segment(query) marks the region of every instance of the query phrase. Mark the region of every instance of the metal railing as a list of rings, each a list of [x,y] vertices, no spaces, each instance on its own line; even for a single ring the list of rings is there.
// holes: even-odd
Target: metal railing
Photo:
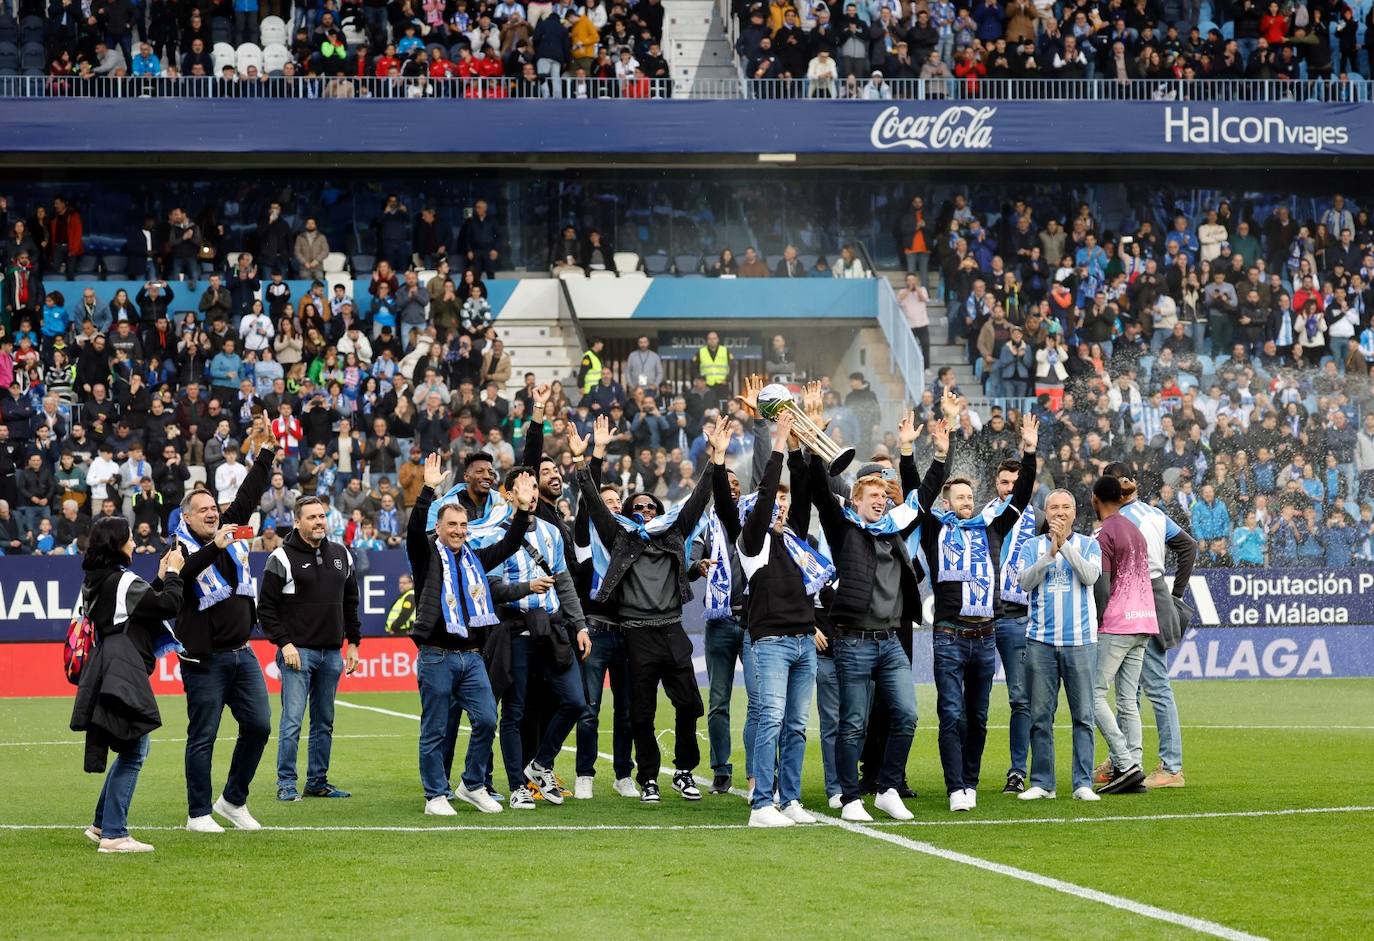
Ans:
[[[874,279],[877,293],[878,322],[888,343],[891,359],[892,371],[901,377],[907,398],[911,404],[919,403],[925,386],[925,364],[920,346],[908,326],[892,286],[886,278],[878,277]]]
[[[199,76],[123,77],[39,76],[0,76],[0,98],[143,98],[204,99],[217,98],[324,99],[388,98],[401,99],[500,99],[504,98],[762,100],[861,101],[911,100],[928,101],[1106,101],[1365,102],[1374,100],[1374,82],[1313,80],[1051,79],[908,79],[875,81],[855,77],[814,82],[803,79],[678,79],[666,78],[588,79],[569,77],[557,79],[430,77],[283,76],[278,74],[223,78]]]

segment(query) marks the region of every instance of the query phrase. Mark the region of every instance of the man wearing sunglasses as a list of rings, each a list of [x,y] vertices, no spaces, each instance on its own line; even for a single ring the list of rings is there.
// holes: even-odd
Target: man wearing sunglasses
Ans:
[[[582,501],[588,506],[593,527],[611,555],[595,599],[616,601],[626,640],[630,669],[631,726],[638,762],[637,777],[645,804],[659,802],[660,753],[654,723],[660,682],[675,710],[675,769],[671,784],[687,801],[701,799],[693,772],[700,759],[696,728],[704,709],[692,661],[692,645],[682,626],[682,606],[692,596],[688,582],[687,542],[711,499],[713,482],[723,477],[730,426],[723,421],[711,440],[711,473],[704,474],[689,498],[674,517],[661,520],[661,505],[648,494],[636,494],[630,499],[630,519],[615,516],[600,499],[585,460],[588,442],[574,434],[568,445],[579,466],[576,477]],[[599,416],[592,435],[598,450],[609,444],[610,422]]]

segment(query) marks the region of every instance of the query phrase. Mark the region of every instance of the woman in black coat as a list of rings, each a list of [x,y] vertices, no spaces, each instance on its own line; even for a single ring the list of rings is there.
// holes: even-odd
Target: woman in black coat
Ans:
[[[150,585],[128,569],[135,544],[126,518],[116,516],[98,520],[92,528],[83,562],[85,574],[82,591],[83,607],[95,630],[96,643],[89,662],[84,666],[70,727],[87,733],[86,771],[103,771],[107,750],[116,751],[97,802],[92,825],[85,835],[98,844],[100,853],[151,853],[153,846],[135,840],[128,832],[127,818],[137,780],[148,751],[150,735],[161,723],[149,677],[154,669],[160,645],[171,638],[163,622],[176,617],[181,608],[183,555],[177,546],[161,559],[158,578]]]

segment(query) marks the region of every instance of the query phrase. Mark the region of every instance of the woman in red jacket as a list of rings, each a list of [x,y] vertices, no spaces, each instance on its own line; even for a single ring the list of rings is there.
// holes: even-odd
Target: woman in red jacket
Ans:
[[[1288,18],[1280,12],[1279,2],[1269,2],[1267,12],[1261,19],[1260,26],[1261,34],[1268,42],[1271,47],[1276,47],[1285,42],[1288,30]]]

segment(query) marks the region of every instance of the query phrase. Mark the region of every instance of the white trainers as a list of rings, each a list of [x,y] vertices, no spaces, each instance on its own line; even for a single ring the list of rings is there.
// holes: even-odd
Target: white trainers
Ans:
[[[509,797],[509,806],[514,810],[536,810],[536,803],[534,797],[530,789],[526,786],[523,786],[513,789]]]
[[[853,800],[843,805],[841,809],[841,819],[852,822],[866,823],[873,822],[873,819],[866,810],[863,805],[862,800]]]
[[[250,831],[256,831],[262,829],[261,825],[249,812],[246,805],[232,805],[221,795],[212,806],[213,812],[228,820],[238,829]]]
[[[841,794],[836,794],[829,797],[828,802],[828,806],[832,809],[841,809],[843,805],[842,796]]]
[[[577,776],[575,780],[574,795],[574,799],[585,800],[592,799],[593,795],[593,786],[594,778],[590,776]]]
[[[425,804],[424,811],[424,815],[445,816],[456,816],[457,812],[452,806],[447,798],[441,795],[436,797],[428,799]]]
[[[89,826],[84,832],[85,837],[92,842],[98,845],[102,842],[102,835],[101,831],[93,826]]]
[[[1043,799],[1056,799],[1057,795],[1056,791],[1052,790],[1048,790],[1039,786],[1033,786],[1017,795],[1019,800],[1028,801]]]
[[[813,824],[817,822],[816,817],[806,811],[799,801],[794,800],[781,809],[781,813],[796,824]]]
[[[1073,793],[1073,799],[1085,801],[1101,801],[1100,795],[1089,786],[1083,786],[1076,789]]]
[[[966,788],[964,791],[965,799],[968,805],[968,810],[976,809],[977,805],[977,798],[976,791],[971,788]]]
[[[967,792],[965,789],[959,789],[949,793],[949,808],[951,812],[966,812],[972,809],[966,796]]]
[[[616,779],[612,789],[620,796],[630,798],[640,798],[640,792],[634,780],[629,777]]]
[[[491,814],[503,812],[503,806],[491,797],[484,788],[480,787],[475,791],[469,791],[461,781],[454,794],[457,798],[476,807],[479,811]]]
[[[131,835],[115,839],[101,839],[98,852],[111,854],[118,853],[146,853],[154,851],[154,846],[135,840]]]
[[[186,825],[186,830],[191,832],[204,833],[225,833],[224,828],[215,821],[211,815],[205,815],[196,817],[188,817]]]
[[[914,819],[914,815],[904,806],[896,789],[891,788],[877,794],[874,801],[874,807],[896,820],[903,821]]]
[[[747,824],[751,827],[766,828],[778,828],[795,826],[796,821],[785,815],[775,806],[769,804],[762,808],[752,810]]]

